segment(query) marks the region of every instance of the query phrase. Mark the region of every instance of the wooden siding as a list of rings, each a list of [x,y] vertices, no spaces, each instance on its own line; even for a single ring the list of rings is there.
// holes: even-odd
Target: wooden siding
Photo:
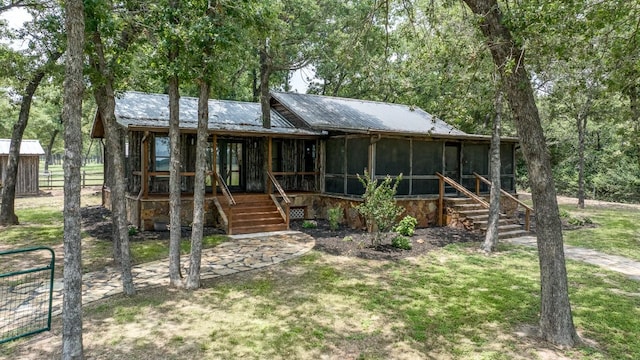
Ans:
[[[16,187],[15,191],[17,196],[28,195],[37,195],[39,192],[39,155],[20,155],[16,183]],[[8,162],[8,156],[3,154],[0,158],[0,173],[2,177],[2,183],[4,183],[4,178],[6,175],[6,169]]]

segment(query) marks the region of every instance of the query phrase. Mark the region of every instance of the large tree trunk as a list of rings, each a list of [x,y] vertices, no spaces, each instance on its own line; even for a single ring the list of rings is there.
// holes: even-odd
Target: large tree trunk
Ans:
[[[106,64],[102,41],[99,33],[94,31],[92,38],[94,46],[91,63],[101,78],[94,86],[94,95],[104,126],[107,150],[110,155],[110,181],[112,220],[114,231],[114,250],[118,247],[115,243],[119,240],[119,259],[114,260],[120,264],[122,273],[123,291],[126,295],[134,295],[135,291],[131,269],[131,263],[129,243],[128,224],[126,210],[126,205],[124,159],[124,152],[121,132],[115,118],[115,96],[113,88],[113,78]],[[118,255],[116,250],[113,255]]]
[[[206,156],[208,133],[208,121],[209,117],[208,108],[208,103],[210,88],[209,80],[201,80],[200,89],[198,111],[198,122],[196,147],[196,168],[194,184],[194,204],[191,240],[191,248],[189,274],[187,281],[186,288],[191,289],[197,289],[200,285],[200,272],[203,234],[205,189],[206,163]]]
[[[63,276],[64,280],[62,315],[62,360],[83,359],[82,330],[82,291],[81,256],[80,176],[82,141],[82,102],[84,89],[83,78],[84,18],[83,2],[79,0],[70,0],[65,3],[66,22],[65,27],[67,39],[66,71],[64,85],[63,115],[65,144],[64,177],[64,262]]]
[[[170,168],[169,190],[170,192],[170,233],[169,256],[169,268],[170,286],[177,287],[184,287],[180,266],[180,250],[181,230],[180,207],[181,203],[180,164],[180,154],[179,103],[180,99],[179,88],[179,79],[175,72],[169,76],[168,83],[169,107]],[[178,56],[178,49],[177,44],[172,44],[168,56],[168,61],[170,65],[175,64]],[[178,0],[171,0],[171,6],[174,10],[178,8]],[[174,22],[178,20],[173,19]]]
[[[491,182],[490,195],[490,205],[488,222],[487,226],[487,230],[482,248],[486,252],[494,252],[497,246],[499,233],[498,229],[500,217],[501,184],[501,180],[500,176],[501,172],[500,145],[501,122],[502,108],[502,91],[499,89],[496,94],[495,107],[496,114],[494,120],[493,130],[491,142],[490,165]]]
[[[14,124],[6,169],[2,186],[2,198],[0,204],[0,225],[16,225],[19,223],[18,218],[15,213],[15,199],[18,167],[20,154],[20,148],[24,132],[28,122],[30,113],[31,106],[34,94],[51,65],[55,64],[62,54],[61,52],[55,52],[49,56],[46,63],[36,70],[33,76],[25,88],[21,101],[21,106],[18,121]]]
[[[504,86],[515,121],[528,170],[533,203],[535,208],[539,260],[540,264],[541,284],[540,335],[545,340],[558,345],[573,346],[580,341],[574,327],[568,293],[568,287],[563,245],[562,230],[551,167],[550,157],[544,136],[528,73],[524,67],[524,52],[514,41],[509,30],[504,24],[501,12],[496,0],[464,0],[474,13],[483,18],[478,23],[481,30],[484,35],[496,66],[501,72]]]

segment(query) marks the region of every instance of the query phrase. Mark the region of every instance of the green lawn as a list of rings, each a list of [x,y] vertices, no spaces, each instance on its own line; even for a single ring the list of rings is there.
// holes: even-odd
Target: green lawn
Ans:
[[[602,208],[588,207],[585,209],[578,209],[574,206],[562,206],[561,208],[569,213],[570,217],[578,219],[583,219],[587,218],[591,220],[596,228],[585,228],[577,230],[564,231],[564,239],[566,244],[598,250],[608,254],[624,256],[635,260],[640,261],[640,209]]]
[[[86,352],[95,358],[162,359],[344,359],[426,359],[639,359],[640,353],[640,283],[597,267],[568,259],[567,265],[574,322],[586,344],[574,349],[560,349],[538,341],[534,336],[539,310],[539,269],[536,249],[502,244],[495,255],[485,256],[474,243],[451,245],[415,259],[392,262],[333,256],[315,250],[296,260],[266,268],[207,281],[199,291],[187,292],[163,288],[144,290],[134,297],[117,296],[85,307],[83,338]],[[607,236],[616,239],[606,247],[611,253],[632,254],[630,242],[635,230],[636,211],[591,209],[579,214],[568,208],[574,216],[590,216],[599,227],[566,232],[565,239],[580,233],[577,240]],[[0,349],[0,358],[57,358],[60,352],[61,322],[58,316],[51,332],[3,345]],[[22,213],[25,219],[48,226],[61,218],[52,211]],[[140,259],[161,257],[167,254],[154,249],[156,245],[149,243],[150,248],[138,247]],[[108,246],[99,249],[84,248],[85,257],[106,256],[110,250]]]

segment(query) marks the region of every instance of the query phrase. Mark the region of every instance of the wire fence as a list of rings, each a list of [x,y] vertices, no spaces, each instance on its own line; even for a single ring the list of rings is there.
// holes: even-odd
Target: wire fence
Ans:
[[[39,179],[39,185],[40,189],[47,189],[60,188],[64,187],[64,174],[61,172],[45,172],[40,174]],[[81,181],[82,187],[99,186],[103,185],[104,175],[102,171],[98,172],[91,172],[83,171],[81,174]]]
[[[50,330],[51,326],[51,317],[53,282],[55,263],[55,255],[52,249],[47,247],[35,247],[22,249],[5,251],[0,252],[0,262],[2,266],[0,270],[0,344],[37,333]]]

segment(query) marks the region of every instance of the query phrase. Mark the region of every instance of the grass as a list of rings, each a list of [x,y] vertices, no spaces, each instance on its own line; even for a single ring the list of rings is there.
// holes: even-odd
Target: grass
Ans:
[[[637,335],[640,328],[640,284],[596,267],[572,261],[567,262],[574,320],[578,329],[589,345],[571,349],[560,349],[541,343],[524,334],[536,324],[539,308],[538,262],[535,249],[503,245],[497,254],[488,257],[477,250],[477,243],[449,246],[412,261],[376,262],[312,252],[297,260],[261,270],[208,281],[203,289],[193,292],[164,289],[153,289],[142,292],[134,298],[115,297],[85,309],[85,325],[84,340],[95,357],[188,359],[192,358],[251,359],[271,358],[278,359],[333,358],[384,359],[390,358],[501,359],[569,358],[574,359],[640,359],[640,339]],[[16,343],[0,354],[19,356],[22,348]],[[50,351],[35,355],[43,357],[57,356],[58,348],[52,347]],[[57,327],[49,337],[60,336]]]
[[[63,202],[61,196],[46,197],[16,198],[16,213],[21,225],[5,227],[2,231],[2,237],[0,243],[0,249],[11,249],[41,245],[53,247],[56,252],[58,260],[62,258],[63,228]],[[106,266],[112,265],[112,242],[99,240],[82,233],[83,259],[83,273],[102,269]],[[130,246],[133,265],[168,258],[168,240],[130,241]],[[86,191],[81,197],[81,206],[92,206],[101,204],[101,195],[94,191]],[[226,240],[226,236],[209,236],[203,238],[203,249],[211,248]],[[0,271],[11,271],[17,266],[23,266],[17,260],[10,263],[0,264]],[[187,238],[181,242],[181,254],[188,254],[190,250],[190,242]],[[56,265],[56,276],[62,276],[63,262],[59,260]]]
[[[640,283],[594,266],[571,260],[567,261],[571,303],[575,324],[586,344],[573,349],[560,349],[540,342],[530,335],[535,329],[540,307],[537,249],[502,244],[496,254],[487,256],[478,250],[478,244],[456,244],[414,259],[395,262],[373,261],[335,256],[313,251],[296,260],[263,269],[205,281],[204,288],[190,292],[161,288],[145,290],[134,297],[116,296],[85,308],[83,336],[85,347],[94,358],[165,359],[219,358],[274,359],[339,358],[376,359],[400,358],[475,359],[526,359],[549,358],[590,359],[640,359]],[[588,239],[608,239],[607,252],[632,255],[638,212],[633,210],[591,209],[578,212],[567,207],[572,216],[590,216],[599,227],[565,232],[565,239],[592,246]],[[3,345],[0,349],[0,358],[59,358],[61,333],[60,318],[56,318],[52,332]],[[159,241],[134,250],[134,260],[143,261],[165,256],[166,243]],[[85,253],[105,257],[111,252],[110,243],[85,239],[99,249],[86,248]],[[24,212],[25,219],[36,220],[37,213]],[[211,238],[209,245],[214,246],[221,239]]]
[[[561,208],[567,211],[571,217],[583,218],[586,217],[590,218],[596,226],[595,228],[585,228],[577,230],[565,231],[564,234],[565,243],[571,245],[597,250],[608,254],[624,256],[640,262],[640,210],[634,209],[619,209],[587,207],[586,209],[580,209],[570,206],[562,206]]]

